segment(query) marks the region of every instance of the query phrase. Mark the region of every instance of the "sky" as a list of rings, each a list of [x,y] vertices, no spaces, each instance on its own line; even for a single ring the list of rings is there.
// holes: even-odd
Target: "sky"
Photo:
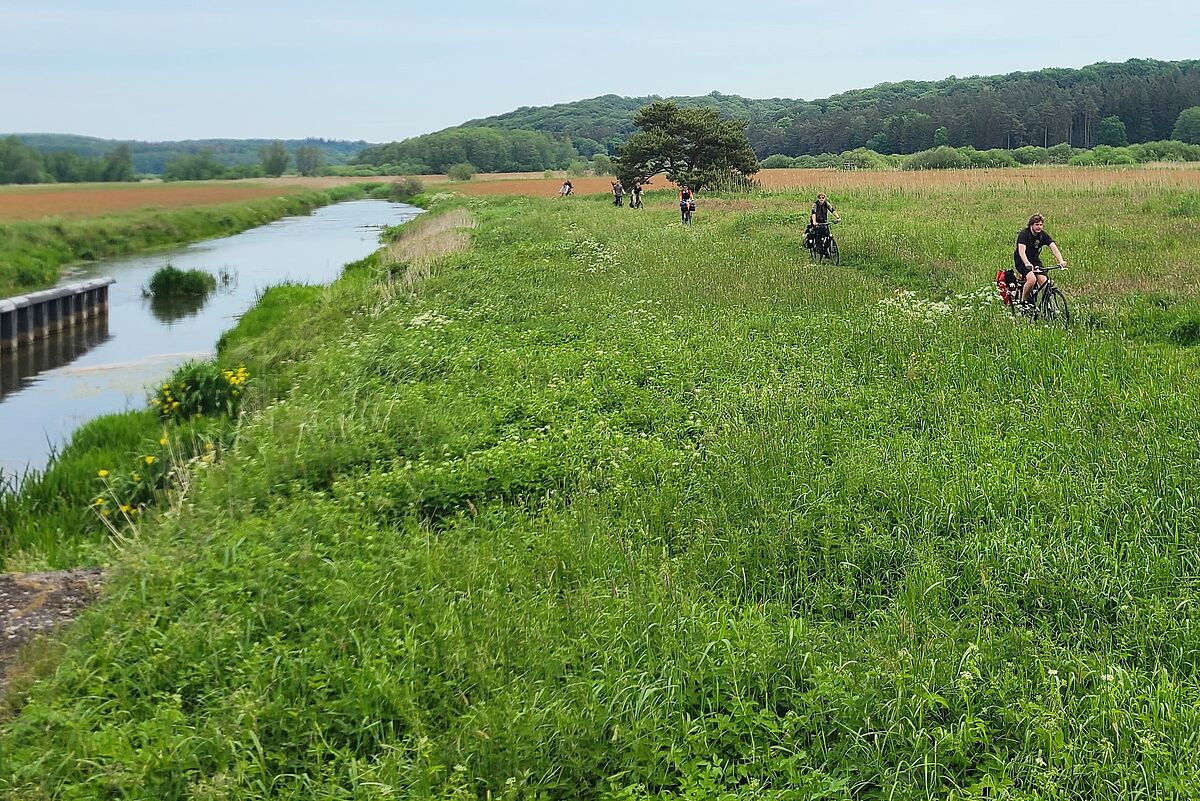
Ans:
[[[321,138],[390,142],[527,106],[542,106],[610,94],[630,96],[727,94],[813,99],[891,81],[932,80],[1147,58],[1165,60],[1200,58],[1200,4],[1191,0],[1079,1],[1015,4],[934,0],[922,3],[875,2],[804,4],[771,0],[697,0],[667,3],[635,0],[584,3],[483,0],[331,0],[167,2],[140,0],[0,0],[0,133],[62,133],[148,141],[212,138]]]

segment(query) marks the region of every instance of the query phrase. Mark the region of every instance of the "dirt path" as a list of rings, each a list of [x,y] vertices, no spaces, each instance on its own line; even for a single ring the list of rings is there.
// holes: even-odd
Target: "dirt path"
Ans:
[[[4,695],[8,673],[21,647],[35,637],[48,632],[74,619],[82,609],[97,598],[104,572],[98,568],[81,568],[66,571],[20,574],[0,574],[0,698]]]

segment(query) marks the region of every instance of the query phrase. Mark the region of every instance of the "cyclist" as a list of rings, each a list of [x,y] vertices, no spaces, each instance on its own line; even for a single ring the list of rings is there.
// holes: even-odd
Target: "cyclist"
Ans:
[[[1066,262],[1053,238],[1044,229],[1044,216],[1036,212],[1029,219],[1027,226],[1018,233],[1014,253],[1014,265],[1022,280],[1021,299],[1022,304],[1028,303],[1028,298],[1034,287],[1044,284],[1047,280],[1045,275],[1037,273],[1037,268],[1043,267],[1039,253],[1042,247],[1049,246],[1058,266],[1065,266]]]
[[[679,192],[681,216],[684,223],[688,222],[690,212],[695,210],[695,205],[694,194],[687,185],[683,185]]]
[[[814,247],[818,237],[823,238],[829,234],[828,221],[829,213],[833,214],[835,221],[840,222],[840,216],[834,207],[829,201],[825,193],[819,193],[810,213],[810,220],[805,232],[805,246],[810,249]]]
[[[568,179],[563,181],[563,183],[559,193],[560,197],[564,197],[572,194],[573,188],[572,182]]]

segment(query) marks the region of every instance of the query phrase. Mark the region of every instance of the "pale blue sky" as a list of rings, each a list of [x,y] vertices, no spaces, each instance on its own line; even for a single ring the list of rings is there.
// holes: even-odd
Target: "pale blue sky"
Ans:
[[[433,131],[477,117],[602,95],[699,95],[715,91],[752,97],[817,98],[886,81],[929,80],[1141,58],[1172,60],[1200,57],[1200,4],[1181,0],[1128,3],[1108,0],[1010,4],[967,2],[799,4],[762,0],[657,3],[625,0],[577,3],[518,0],[400,0],[390,3],[343,0],[156,2],[145,0],[0,0],[0,132],[54,132],[142,140],[236,137],[363,139],[381,143]]]

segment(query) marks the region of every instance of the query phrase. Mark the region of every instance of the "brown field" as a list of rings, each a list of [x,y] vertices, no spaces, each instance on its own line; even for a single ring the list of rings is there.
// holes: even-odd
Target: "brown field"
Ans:
[[[145,208],[172,209],[222,204],[266,197],[272,197],[352,183],[368,182],[373,179],[341,177],[286,177],[274,179],[173,183],[150,182],[127,184],[49,184],[0,187],[0,221],[38,220],[50,217],[81,218]]]
[[[906,190],[974,189],[1024,184],[1035,187],[1056,186],[1067,188],[1105,190],[1113,187],[1200,188],[1200,164],[1152,164],[1135,167],[1089,168],[1060,166],[967,170],[893,171],[847,171],[828,169],[770,169],[760,171],[755,177],[765,189],[820,189],[832,192],[848,189]],[[552,197],[557,195],[564,177],[546,178],[542,173],[479,174],[469,182],[448,182],[441,176],[426,176],[422,178],[430,188],[454,191],[473,196],[520,195]],[[572,178],[575,194],[595,194],[611,192],[611,177]],[[651,190],[675,187],[660,175],[649,185]]]
[[[846,171],[826,169],[764,169],[755,177],[765,189],[838,192],[844,189],[917,192],[924,190],[975,189],[1024,183],[1031,187],[1053,186],[1102,191],[1113,187],[1200,188],[1200,164],[1155,164],[1123,168],[1088,168],[1052,166],[982,170],[888,171]],[[286,177],[274,179],[173,183],[150,182],[134,184],[62,184],[0,187],[0,222],[43,219],[48,217],[79,218],[145,208],[181,208],[229,203],[354,183],[397,180],[393,178],[323,177]],[[418,176],[429,189],[453,191],[472,196],[518,195],[556,197],[565,173],[549,178],[540,173],[479,174],[469,182],[451,182],[443,175]],[[576,194],[602,194],[610,192],[612,177],[572,177]],[[675,187],[661,175],[650,183],[649,190]]]

